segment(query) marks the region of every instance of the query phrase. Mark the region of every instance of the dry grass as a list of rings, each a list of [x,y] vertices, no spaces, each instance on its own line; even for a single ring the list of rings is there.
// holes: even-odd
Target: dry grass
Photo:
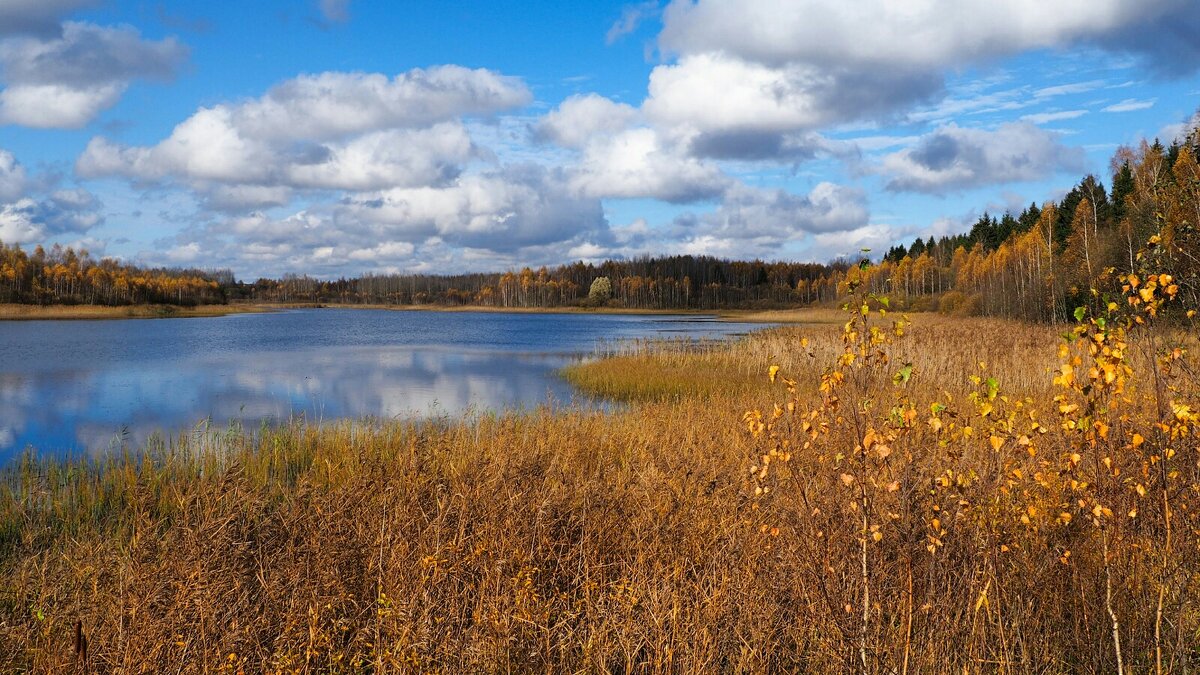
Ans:
[[[625,401],[670,400],[769,391],[770,385],[764,374],[770,365],[777,365],[800,381],[815,383],[841,351],[842,312],[811,310],[796,315],[801,324],[756,332],[730,343],[692,343],[684,341],[632,341],[595,360],[567,368],[563,375],[578,388],[592,394]],[[1004,390],[1043,394],[1051,386],[1051,371],[1059,366],[1055,348],[1061,328],[991,319],[953,319],[933,314],[918,314],[913,316],[912,338],[895,346],[894,361],[913,364],[919,376],[915,380],[934,395],[946,389],[966,395],[970,376],[985,370],[999,379]],[[799,348],[800,338],[808,339],[808,348]]]
[[[719,312],[722,317],[732,320],[757,323],[802,324],[808,325],[831,324],[840,324],[844,322],[844,316],[842,312],[836,309],[809,307],[803,308],[767,310],[727,310]]]
[[[1181,446],[1174,503],[1177,539],[1163,568],[1159,512],[1152,499],[1112,534],[1107,567],[1098,530],[1081,517],[1061,524],[1062,493],[1011,477],[1049,471],[1074,443],[1049,414],[1035,455],[1009,437],[997,451],[968,397],[981,360],[1002,385],[994,418],[1028,424],[1028,408],[1051,405],[1048,369],[1056,364],[1054,330],[992,321],[956,321],[924,316],[896,349],[895,363],[912,362],[916,370],[908,395],[945,402],[949,433],[918,424],[896,441],[882,481],[897,481],[872,507],[893,514],[871,551],[870,623],[864,637],[858,617],[860,532],[837,468],[857,439],[838,425],[809,450],[798,447],[806,436],[793,429],[795,457],[761,482],[749,476],[765,447],[746,431],[742,413],[787,400],[781,385],[762,384],[767,363],[804,382],[801,399],[816,403],[815,381],[840,349],[836,325],[780,329],[700,353],[659,346],[591,367],[595,374],[609,368],[609,392],[650,400],[613,415],[572,411],[417,423],[346,423],[182,439],[171,448],[150,448],[145,461],[120,456],[96,465],[27,461],[12,469],[0,505],[0,671],[68,672],[82,661],[73,644],[77,621],[88,643],[85,667],[96,672],[418,672],[836,672],[859,668],[859,644],[866,642],[869,672],[1113,672],[1103,585],[1105,567],[1118,578],[1113,604],[1122,624],[1126,664],[1144,673],[1152,668],[1156,601],[1165,580],[1165,666],[1176,673],[1199,665],[1200,614],[1192,598],[1200,575],[1196,449]],[[673,396],[631,389],[631,381],[661,372],[664,381],[707,368],[709,381],[742,381],[733,392],[709,385],[702,396]],[[1139,393],[1126,427],[1149,415]],[[865,383],[876,396],[891,396],[891,382]],[[1123,467],[1128,476],[1142,470],[1132,456]],[[931,527],[943,544],[928,551]],[[961,433],[971,419],[979,434]]]

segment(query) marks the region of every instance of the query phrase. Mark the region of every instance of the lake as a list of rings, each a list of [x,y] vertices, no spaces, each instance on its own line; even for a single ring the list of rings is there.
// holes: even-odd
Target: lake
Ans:
[[[600,342],[644,338],[721,338],[764,327],[693,315],[541,314],[312,309],[206,318],[134,320],[0,322],[0,465],[32,446],[44,454],[99,452],[125,444],[135,448],[155,433],[175,434],[205,424],[221,427],[233,422],[251,425],[303,416],[310,420],[371,417],[384,418],[529,408],[552,402],[585,404],[557,374],[562,367],[592,354]]]

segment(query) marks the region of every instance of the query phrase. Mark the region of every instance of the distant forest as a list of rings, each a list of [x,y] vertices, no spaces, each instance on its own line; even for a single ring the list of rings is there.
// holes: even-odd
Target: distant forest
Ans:
[[[109,305],[162,304],[193,305],[227,303],[228,290],[236,285],[232,273],[184,269],[151,269],[122,263],[109,258],[97,260],[85,250],[78,251],[56,245],[47,251],[39,244],[30,254],[17,245],[9,246],[0,241],[0,302],[28,304],[86,304]]]
[[[240,301],[331,304],[476,305],[503,308],[577,306],[598,302],[588,294],[596,278],[607,277],[611,290],[602,301],[613,307],[661,309],[763,308],[835,303],[842,295],[849,275],[863,276],[873,291],[887,295],[901,307],[963,315],[992,315],[1040,321],[1065,320],[1076,307],[1101,301],[1089,289],[1110,287],[1116,274],[1136,273],[1141,265],[1137,253],[1157,231],[1150,250],[1157,268],[1168,270],[1189,304],[1200,302],[1200,170],[1200,129],[1194,129],[1186,138],[1165,148],[1159,141],[1119,149],[1111,161],[1110,188],[1093,175],[1085,176],[1061,201],[1030,205],[1019,214],[982,215],[968,233],[916,241],[887,251],[880,262],[864,269],[848,260],[820,263],[733,261],[704,256],[668,256],[493,273],[450,275],[370,275],[353,279],[321,280],[299,275],[239,283],[229,271],[146,269],[91,257],[86,251],[37,247],[32,253],[0,243],[0,302],[100,304],[172,303],[186,305]]]

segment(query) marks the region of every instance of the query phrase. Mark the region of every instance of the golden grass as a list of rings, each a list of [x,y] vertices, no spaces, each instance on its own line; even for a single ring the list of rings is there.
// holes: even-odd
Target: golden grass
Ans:
[[[270,310],[266,306],[241,304],[192,306],[158,305],[105,306],[97,305],[50,305],[0,304],[0,320],[86,320],[208,317],[240,313],[256,313]]]
[[[842,348],[840,333],[843,321],[831,321],[844,313],[817,310],[797,316],[806,318],[802,324],[759,331],[728,343],[690,343],[686,341],[636,341],[616,350],[610,357],[568,367],[563,373],[567,380],[587,393],[624,401],[668,400],[767,391],[771,387],[765,375],[770,365],[778,365],[794,378],[815,384],[823,370],[836,359]],[[953,319],[933,314],[913,314],[912,338],[896,346],[894,358],[899,364],[912,363],[922,383],[934,394],[945,388],[964,393],[971,375],[980,373],[980,363],[989,374],[994,374],[1005,389],[1030,393],[1047,391],[1051,382],[1050,372],[1059,365],[1054,353],[1059,329],[1042,325],[1026,325],[995,319]],[[808,340],[808,348],[799,348],[801,337]]]
[[[859,669],[860,643],[869,650],[868,672],[1113,672],[1103,570],[1118,578],[1113,605],[1121,620],[1127,668],[1152,669],[1156,598],[1165,581],[1165,667],[1173,672],[1197,666],[1200,618],[1192,590],[1200,579],[1196,450],[1175,462],[1183,490],[1174,496],[1176,542],[1163,569],[1159,512],[1152,499],[1110,536],[1111,554],[1102,556],[1101,531],[1079,517],[1063,525],[1061,494],[1011,477],[1049,471],[1074,442],[1048,415],[1036,456],[1010,438],[996,451],[968,397],[976,372],[1001,380],[995,420],[1024,418],[1030,405],[1051,405],[1048,369],[1056,364],[1053,328],[921,317],[893,361],[915,364],[910,396],[943,401],[951,436],[920,423],[891,445],[897,491],[882,491],[876,508],[895,515],[871,550],[870,623],[864,635],[858,619],[860,530],[837,467],[857,439],[839,426],[761,482],[750,476],[766,449],[744,427],[743,412],[786,400],[781,384],[763,383],[767,363],[802,381],[801,400],[818,402],[815,383],[839,349],[837,326],[783,328],[698,352],[660,344],[595,366],[614,394],[648,401],[613,414],[567,411],[424,422],[350,422],[182,438],[168,447],[148,448],[145,461],[122,455],[93,465],[28,459],[12,469],[0,497],[0,671],[273,672],[836,672]],[[660,372],[663,382],[707,369],[689,381],[703,396],[631,388],[633,380]],[[1139,390],[1126,427],[1149,415]],[[88,644],[85,664],[73,645],[77,623]],[[891,396],[892,383],[864,383],[880,396]],[[927,551],[931,529],[940,532],[941,547]],[[1141,468],[1130,458],[1124,475],[1138,475]],[[968,422],[982,428],[972,437],[960,431]],[[732,391],[698,382],[733,382]]]
[[[840,324],[844,322],[844,314],[839,310],[826,308],[808,307],[801,308],[766,310],[724,310],[719,312],[720,316],[729,320],[757,323],[803,324],[809,325],[818,324]]]

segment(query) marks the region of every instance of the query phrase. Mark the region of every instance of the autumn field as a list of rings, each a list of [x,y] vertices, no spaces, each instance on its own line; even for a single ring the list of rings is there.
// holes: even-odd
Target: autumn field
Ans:
[[[1200,579],[1200,505],[1193,337],[1183,330],[1081,315],[1077,325],[1038,325],[922,314],[905,319],[867,298],[839,315],[815,313],[813,322],[756,333],[729,344],[642,343],[564,373],[579,387],[630,403],[612,414],[567,409],[421,422],[345,422],[193,435],[94,463],[25,459],[7,470],[0,498],[0,668],[6,672],[521,672],[1115,672],[1185,672],[1200,661],[1200,611],[1192,589]]]

